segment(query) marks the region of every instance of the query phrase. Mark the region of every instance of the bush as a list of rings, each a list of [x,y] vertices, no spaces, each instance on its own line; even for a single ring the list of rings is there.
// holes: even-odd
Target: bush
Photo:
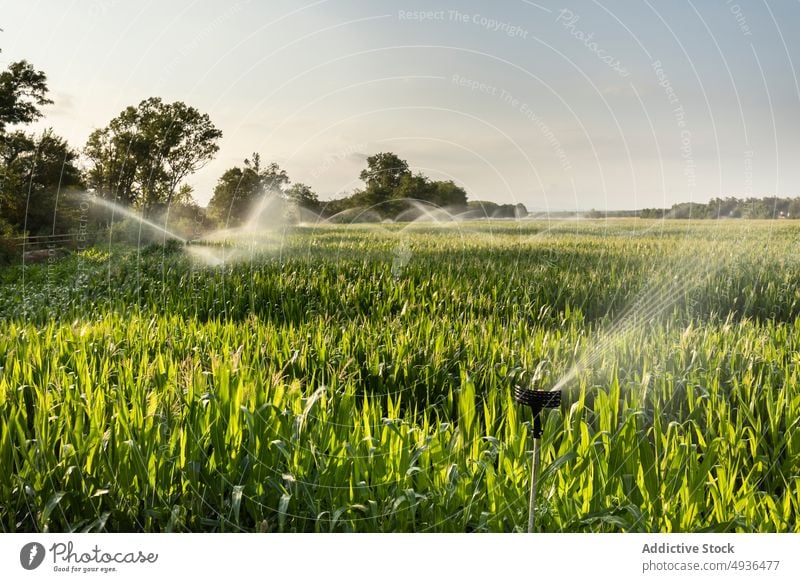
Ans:
[[[19,235],[12,226],[5,221],[1,216],[0,218],[0,265],[6,265],[16,261],[21,255],[21,249],[13,238]]]

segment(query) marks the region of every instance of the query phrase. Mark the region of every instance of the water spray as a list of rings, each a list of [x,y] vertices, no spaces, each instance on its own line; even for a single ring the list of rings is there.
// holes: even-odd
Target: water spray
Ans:
[[[86,195],[86,198],[93,203],[106,208],[112,211],[112,221],[115,214],[120,214],[126,217],[137,221],[140,225],[148,227],[163,234],[166,239],[167,236],[184,244],[188,243],[187,239],[167,229],[165,225],[163,226],[145,218],[128,207],[124,205],[110,201],[98,196],[90,196]]]
[[[528,533],[533,533],[535,529],[535,522],[536,500],[540,461],[540,440],[543,433],[541,418],[541,411],[546,408],[558,408],[561,403],[561,391],[531,390],[515,386],[514,391],[514,398],[517,403],[530,407],[533,415],[533,425],[532,438],[533,442],[531,487],[529,505]]]

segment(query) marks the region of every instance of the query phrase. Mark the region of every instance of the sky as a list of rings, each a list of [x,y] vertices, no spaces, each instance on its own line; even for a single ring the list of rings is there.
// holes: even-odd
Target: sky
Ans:
[[[524,204],[531,210],[635,209],[724,196],[800,196],[800,38],[800,1],[717,0],[443,1],[326,0],[306,1],[240,1],[0,0],[0,67],[24,58],[46,73],[53,101],[35,128],[51,127],[79,150],[92,130],[104,126],[121,110],[151,96],[186,103],[207,114],[223,133],[218,156],[189,179],[197,202],[206,204],[220,175],[255,152],[285,169],[292,181],[308,184],[324,199],[342,196],[363,185],[358,178],[368,155],[388,150],[407,160],[412,170],[464,186],[470,199]]]

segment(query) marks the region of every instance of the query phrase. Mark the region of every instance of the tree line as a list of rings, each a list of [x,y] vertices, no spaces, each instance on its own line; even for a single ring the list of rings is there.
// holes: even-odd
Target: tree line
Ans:
[[[49,129],[37,133],[24,130],[25,126],[43,118],[42,108],[54,102],[48,97],[47,75],[24,60],[11,63],[0,74],[0,260],[14,251],[15,242],[23,235],[49,237],[75,232],[76,225],[90,223],[99,230],[111,221],[108,208],[87,208],[85,193],[132,208],[150,219],[169,221],[170,228],[186,231],[238,226],[246,221],[255,203],[266,196],[276,196],[289,207],[305,209],[324,219],[339,216],[375,219],[395,218],[407,211],[409,198],[468,218],[518,218],[528,216],[525,206],[468,200],[466,191],[451,180],[437,181],[411,170],[407,161],[388,151],[369,156],[360,177],[365,186],[331,201],[322,201],[309,185],[293,181],[276,162],[264,162],[257,152],[220,175],[207,208],[199,207],[186,180],[215,157],[223,134],[206,114],[180,101],[168,103],[155,96],[125,108],[104,127],[94,130],[79,151]],[[623,213],[644,218],[800,218],[800,198],[714,198],[707,203],[680,203],[668,208],[651,208]],[[370,209],[366,212],[346,213],[356,209]]]
[[[800,218],[800,197],[779,197],[770,196],[759,198],[755,197],[739,198],[735,197],[713,198],[707,203],[688,202],[675,204],[670,208],[649,208],[638,211],[638,216],[642,218],[711,219],[739,218],[752,219],[795,219]]]
[[[232,227],[243,223],[257,199],[275,195],[295,208],[305,208],[324,218],[340,215],[349,209],[370,208],[370,212],[353,215],[383,218],[394,217],[404,209],[404,200],[413,199],[454,212],[471,212],[477,217],[520,216],[527,213],[522,205],[499,205],[488,202],[468,202],[465,190],[452,181],[435,181],[422,174],[412,172],[407,161],[388,151],[369,156],[360,177],[365,186],[334,200],[322,202],[309,185],[293,181],[276,162],[264,162],[258,152],[221,174],[207,208],[198,207],[186,179],[213,159],[223,135],[207,115],[180,101],[169,103],[155,96],[121,110],[106,126],[93,131],[84,146],[77,150],[50,129],[37,133],[24,130],[25,126],[43,118],[42,108],[54,102],[50,98],[46,74],[25,60],[9,64],[0,74],[0,258],[12,252],[14,244],[24,235],[50,241],[90,221],[95,230],[110,223],[111,211],[106,207],[88,207],[86,194],[131,208],[152,220],[167,220],[173,229]]]

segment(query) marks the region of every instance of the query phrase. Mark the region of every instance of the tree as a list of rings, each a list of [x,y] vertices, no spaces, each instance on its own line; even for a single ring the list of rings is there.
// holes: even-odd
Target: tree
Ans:
[[[0,234],[4,237],[22,233],[62,234],[76,227],[78,212],[78,197],[72,195],[76,189],[82,186],[79,171],[76,165],[77,156],[64,139],[56,135],[49,129],[36,136],[19,130],[8,132],[8,126],[31,123],[42,117],[41,107],[53,102],[47,98],[48,87],[45,73],[38,71],[27,61],[12,62],[0,75]],[[18,253],[18,249],[4,243],[0,249],[0,259],[4,260]]]
[[[369,205],[379,204],[393,198],[396,190],[400,185],[404,177],[411,175],[407,162],[399,158],[396,154],[389,152],[383,152],[367,157],[368,167],[360,173],[360,178],[367,185],[363,195],[363,202]]]
[[[289,188],[285,192],[287,199],[301,208],[305,208],[317,212],[320,207],[320,203],[317,194],[313,192],[310,187],[302,183],[295,183]]]
[[[435,193],[435,186],[427,177],[420,173],[413,174],[409,173],[400,177],[397,187],[394,189],[392,197],[399,199],[416,199],[434,203]]]
[[[705,206],[698,203],[690,202],[674,204],[671,209],[671,217],[680,219],[691,218],[696,219],[705,217],[706,211]]]
[[[7,234],[13,231],[39,232],[46,228],[51,232],[62,232],[69,228],[69,208],[74,201],[65,195],[72,187],[80,185],[80,175],[75,165],[76,155],[64,140],[48,129],[39,136],[31,135],[19,130],[7,133],[7,126],[30,123],[42,117],[41,107],[53,102],[47,98],[48,90],[45,73],[36,70],[25,60],[12,63],[0,74],[0,217],[0,229]]]
[[[466,204],[471,216],[477,218],[521,218],[527,216],[528,212],[526,208],[523,204],[499,204],[489,201],[472,201]]]
[[[787,217],[794,219],[800,218],[800,198],[794,198],[790,199],[787,210]]]
[[[360,177],[367,185],[363,195],[364,201],[374,204],[384,202],[388,200],[417,199],[442,207],[461,207],[466,204],[467,196],[465,190],[457,185],[452,181],[432,181],[421,173],[412,174],[406,161],[401,159],[393,153],[380,153],[367,158],[368,168],[361,172]]]
[[[219,179],[208,206],[208,212],[210,217],[220,224],[234,226],[239,224],[250,203],[255,196],[258,190],[255,174],[246,168],[234,167],[225,171]]]
[[[48,129],[39,136],[28,135],[20,131],[0,136],[0,213],[7,222],[19,229],[34,233],[41,232],[65,232],[75,225],[71,219],[78,202],[70,194],[81,185],[80,172],[76,165],[77,155],[68,145],[66,141]]]
[[[457,185],[452,181],[432,181],[421,173],[409,174],[401,177],[399,185],[394,192],[393,199],[415,199],[424,201],[438,207],[445,208],[463,209],[467,202],[467,196],[465,190]]]
[[[120,199],[128,203],[139,205],[146,211],[157,205],[171,205],[176,192],[183,181],[210,161],[219,149],[217,142],[223,133],[213,125],[209,116],[179,101],[167,104],[157,97],[152,97],[139,103],[137,107],[127,107],[104,128],[96,130],[90,135],[84,151],[90,163],[86,176],[87,182],[103,197]]]
[[[209,216],[221,224],[229,226],[237,226],[244,221],[259,197],[274,193],[281,194],[289,181],[288,174],[274,162],[262,168],[260,154],[254,153],[251,160],[245,158],[243,167],[233,167],[225,171],[219,179],[208,207]]]
[[[46,82],[46,75],[41,71],[36,71],[31,64],[24,60],[12,63],[0,75],[0,133],[4,132],[7,125],[23,124],[32,122],[42,117],[40,107],[53,103],[46,96],[48,90]]]
[[[421,173],[411,173],[407,162],[391,152],[383,152],[367,157],[367,168],[360,173],[360,178],[366,183],[366,189],[354,192],[350,197],[328,202],[322,208],[323,214],[328,215],[350,208],[379,206],[375,211],[384,217],[396,217],[409,209],[408,199],[416,199],[436,206],[463,210],[467,203],[467,195],[464,189],[456,185],[452,180],[444,181],[433,181]],[[511,215],[514,215],[513,207],[509,206]]]
[[[466,206],[467,202],[467,195],[465,190],[451,181],[438,181],[433,183],[434,186],[433,203],[439,206],[444,207],[460,208]]]
[[[90,133],[84,152],[89,159],[90,166],[86,173],[87,184],[96,191],[97,195],[107,199],[118,200],[131,206],[140,200],[142,187],[139,181],[144,171],[139,167],[144,163],[148,153],[143,146],[143,142],[137,139],[133,119],[134,111],[130,108],[113,120],[107,128]]]

